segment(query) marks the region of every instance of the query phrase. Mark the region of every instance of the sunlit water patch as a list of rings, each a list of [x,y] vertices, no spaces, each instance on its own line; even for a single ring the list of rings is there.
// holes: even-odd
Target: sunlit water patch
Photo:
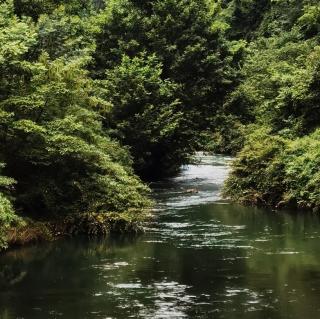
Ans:
[[[166,211],[167,213],[171,209],[175,210],[216,202],[221,200],[221,187],[229,172],[229,166],[232,160],[232,158],[224,156],[211,156],[198,154],[196,164],[190,165],[183,167],[180,173],[177,177],[158,182],[153,184],[154,196],[157,200],[157,209]]]

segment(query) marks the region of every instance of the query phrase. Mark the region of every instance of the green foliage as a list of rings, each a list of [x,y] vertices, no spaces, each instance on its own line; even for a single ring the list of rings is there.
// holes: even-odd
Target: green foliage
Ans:
[[[224,17],[225,21],[231,26],[227,29],[228,35],[231,39],[249,39],[253,37],[259,28],[261,23],[265,17],[266,13],[270,7],[270,0],[234,0],[232,1],[224,1],[223,5],[222,5],[220,14]]]
[[[176,98],[178,86],[169,80],[162,80],[162,66],[155,55],[148,56],[142,55],[131,59],[127,56],[123,57],[121,64],[106,72],[106,79],[103,83],[104,93],[103,97],[111,103],[111,108],[105,116],[105,127],[109,129],[110,135],[118,138],[123,144],[128,145],[133,156],[136,171],[149,178],[153,173],[153,169],[157,166],[158,173],[174,169],[189,154],[176,148],[181,134],[179,131],[183,114],[179,111],[180,101]],[[171,156],[174,151],[174,157]]]
[[[305,35],[311,37],[316,35],[319,34],[320,30],[320,8],[319,4],[313,4],[309,3],[304,6],[303,11],[303,15],[298,19],[298,23],[301,28],[301,29]]]
[[[294,140],[285,139],[279,136],[272,136],[268,130],[260,129],[253,132],[248,138],[245,145],[234,162],[232,172],[225,186],[225,194],[234,200],[243,202],[249,204],[255,204],[274,207],[278,208],[291,207],[302,209],[313,209],[318,212],[320,206],[320,193],[318,187],[320,179],[319,171],[320,139],[320,129],[311,134]]]
[[[94,41],[94,34],[98,32],[99,28],[92,22],[95,17],[95,14],[82,16],[75,14],[67,14],[68,8],[67,6],[60,6],[49,15],[42,15],[39,19],[37,24],[38,40],[37,46],[39,51],[44,51],[49,54],[51,59],[55,59],[61,57],[70,58],[87,56],[93,53],[95,48]]]
[[[268,0],[269,4],[268,8],[265,12],[259,28],[257,29],[256,36],[261,37],[280,36],[285,32],[289,32],[295,24],[299,18],[301,14],[303,8],[303,4],[304,0]],[[306,0],[308,3],[314,0]]]
[[[242,149],[244,143],[246,131],[246,126],[242,124],[238,118],[232,114],[218,113],[214,119],[214,129],[209,133],[204,133],[202,137],[203,142],[203,146],[205,150],[220,154],[225,154],[234,155]]]
[[[281,196],[284,188],[283,179],[283,163],[279,160],[279,156],[282,152],[286,144],[286,140],[278,136],[274,136],[270,135],[270,130],[263,128],[257,129],[252,127],[253,132],[246,139],[245,144],[232,165],[232,171],[225,185],[225,195],[230,197],[234,200],[248,204],[265,205],[275,206],[282,200]]]
[[[305,134],[315,128],[319,121],[318,96],[317,88],[318,74],[318,60],[319,50],[317,46],[317,42],[313,39],[308,41],[299,41],[297,32],[292,32],[281,36],[261,40],[251,48],[251,55],[247,60],[243,70],[245,80],[240,85],[235,93],[237,98],[230,103],[234,110],[239,104],[243,111],[253,115],[259,123],[267,123],[276,131],[289,128],[297,135]]]
[[[67,217],[63,222],[62,231],[70,235],[86,234],[93,237],[104,236],[110,233],[140,233],[143,229],[141,223],[146,217],[141,211],[132,211],[128,213],[120,213],[113,214],[107,213],[88,213]]]
[[[65,6],[68,14],[75,14],[81,16],[85,16],[93,13],[95,8],[96,10],[104,8],[104,0],[69,0],[65,1],[61,0],[13,0],[14,6],[14,11],[19,17],[23,16],[27,16],[31,17],[35,21],[39,19],[41,15],[47,14],[49,15],[56,9],[60,6]]]
[[[246,139],[244,147],[238,155],[235,161],[233,171],[226,185],[226,194],[236,200],[281,208],[289,206],[319,210],[319,193],[316,186],[319,181],[319,165],[318,161],[320,108],[319,91],[319,29],[319,6],[317,2],[312,0],[298,1],[294,0],[288,1],[279,0],[271,3],[269,9],[264,12],[264,17],[256,32],[255,37],[246,50],[244,58],[244,66],[241,71],[242,81],[236,89],[228,98],[225,104],[225,109],[246,125],[251,122],[256,123],[252,133]],[[267,130],[260,128],[264,126],[268,126]]]
[[[4,110],[13,114],[6,132],[3,132],[5,151],[4,157],[9,164],[5,171],[18,181],[17,189],[18,191],[17,202],[29,213],[35,210],[41,213],[60,214],[90,211],[106,210],[120,211],[130,207],[142,207],[144,203],[143,197],[147,190],[126,166],[131,164],[129,157],[124,150],[119,149],[119,145],[103,135],[98,115],[86,106],[94,106],[95,100],[90,95],[90,81],[86,77],[86,72],[82,70],[81,61],[75,60],[69,63],[59,59],[48,64],[45,56],[41,56],[38,62],[38,74],[29,81],[27,93],[25,88],[20,96],[15,92],[15,97],[9,97],[1,104]]]
[[[6,247],[7,243],[7,232],[10,227],[19,222],[19,218],[15,214],[13,206],[10,199],[10,191],[15,182],[13,179],[0,175],[0,250]],[[0,174],[4,165],[0,163]]]
[[[285,165],[285,181],[287,185],[287,190],[284,195],[285,202],[292,202],[300,208],[307,209],[313,209],[318,212],[320,208],[320,193],[319,189],[320,175],[319,169],[320,165],[319,158],[320,160],[320,130],[318,129],[313,133],[304,137],[291,142],[289,146],[286,150],[282,160]]]
[[[0,161],[7,164],[2,168],[0,180],[0,246],[4,247],[10,227],[19,221],[18,215],[31,216],[37,220],[74,220],[75,230],[92,234],[105,234],[110,231],[112,216],[119,217],[119,228],[124,229],[123,220],[130,221],[151,205],[148,188],[136,174],[148,178],[176,172],[180,165],[187,163],[191,154],[201,148],[232,154],[239,152],[231,175],[226,185],[226,193],[234,199],[246,202],[280,207],[290,205],[303,208],[318,209],[320,201],[316,185],[319,181],[318,167],[320,108],[319,86],[320,82],[320,8],[317,0],[187,0],[139,1],[135,0],[103,1],[5,0],[0,5]],[[41,238],[41,227],[25,226],[25,238]]]
[[[62,3],[62,0],[13,0],[15,13],[19,16],[27,16],[31,17],[35,20],[37,20],[41,14],[48,14],[52,12],[58,4]]]
[[[5,244],[6,232],[17,219],[13,211],[39,219],[51,220],[65,215],[92,212],[121,212],[146,209],[152,204],[148,198],[149,190],[133,172],[131,155],[118,142],[111,139],[102,128],[102,117],[95,110],[104,109],[111,104],[96,95],[99,88],[89,76],[86,67],[91,59],[90,55],[94,49],[92,34],[97,31],[95,26],[91,26],[88,19],[72,15],[68,15],[63,7],[55,8],[50,15],[40,15],[36,24],[28,18],[17,18],[13,12],[13,5],[9,0],[0,5],[0,38],[1,42],[0,55],[0,160],[7,163],[3,173],[13,179],[1,178],[0,186],[14,179],[16,182],[14,192],[15,201],[11,202],[11,197],[0,189],[1,246]],[[25,237],[37,237],[38,231],[29,225]]]
[[[8,229],[12,224],[15,221],[16,217],[14,213],[13,207],[10,201],[7,197],[4,196],[4,194],[0,193],[0,250],[6,247],[7,243],[7,233],[6,233]]]
[[[113,86],[121,80],[114,79],[115,75],[124,80],[125,65],[131,58],[132,67],[128,67],[128,73],[130,69],[135,68],[139,60],[148,65],[150,70],[145,76],[143,87],[150,92],[150,98],[146,98],[145,94],[138,89],[134,99],[125,97],[121,103],[132,110],[131,115],[137,104],[144,105],[148,103],[154,107],[153,112],[163,109],[162,114],[151,115],[150,110],[143,116],[136,114],[140,119],[149,117],[148,122],[153,120],[150,116],[159,121],[167,112],[168,120],[174,118],[170,128],[165,122],[167,141],[163,144],[163,128],[156,128],[161,123],[147,124],[153,126],[146,129],[152,131],[149,137],[140,136],[141,140],[145,141],[143,151],[142,160],[136,157],[137,141],[121,140],[133,150],[134,158],[138,160],[137,164],[138,172],[146,171],[148,175],[150,171],[167,172],[186,162],[187,155],[193,152],[197,148],[201,132],[211,127],[212,119],[220,106],[234,76],[232,67],[227,64],[232,60],[232,56],[219,28],[213,26],[214,10],[210,10],[208,1],[181,0],[149,1],[144,2],[127,0],[121,1],[110,1],[104,12],[99,18],[101,32],[97,37],[97,48],[94,55],[95,62],[92,68],[92,72],[96,78],[115,82]],[[134,75],[127,74],[131,87],[130,92],[142,81]],[[154,82],[154,77],[158,78],[158,88],[148,88],[147,81]],[[146,131],[137,126],[131,130],[137,136]],[[125,118],[123,111],[121,121],[133,122],[131,118]],[[182,118],[178,127],[175,122],[180,113]],[[145,67],[139,66],[141,74]],[[121,90],[121,95],[129,95]],[[147,166],[147,153],[150,154]],[[154,76],[151,68],[154,64]],[[149,144],[151,138],[156,141]],[[173,97],[164,98],[165,94]]]

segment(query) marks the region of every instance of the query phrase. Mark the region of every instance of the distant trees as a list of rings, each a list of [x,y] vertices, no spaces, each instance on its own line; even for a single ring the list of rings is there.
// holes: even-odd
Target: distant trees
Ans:
[[[139,61],[145,60],[150,65],[147,77],[142,85],[146,88],[146,92],[141,95],[136,94],[125,102],[130,115],[127,119],[128,123],[132,123],[132,117],[137,116],[146,123],[153,132],[153,143],[143,143],[143,153],[148,154],[148,164],[145,158],[138,166],[138,171],[144,174],[156,169],[159,173],[177,169],[197,147],[199,143],[200,132],[207,129],[211,126],[211,119],[221,104],[227,90],[230,86],[233,74],[228,64],[230,53],[224,42],[223,35],[218,29],[213,27],[214,16],[208,2],[204,0],[199,1],[187,0],[143,1],[122,0],[109,2],[104,15],[100,19],[101,31],[97,37],[97,46],[94,56],[94,65],[92,71],[95,78],[104,80],[110,77],[116,81],[115,75],[125,80],[124,74],[119,74],[119,69],[124,70],[123,62],[129,70]],[[166,129],[166,137],[157,127],[157,121],[164,118],[164,114],[169,115],[168,120],[181,114],[178,127],[174,118],[170,129],[171,133]],[[153,118],[157,117],[156,121],[151,120],[149,113],[142,114],[141,110],[146,103],[154,104]],[[121,142],[132,147],[134,156],[141,153],[134,150],[138,143],[127,136]],[[132,86],[131,91],[138,85],[140,80],[132,78],[133,74],[126,73]],[[158,88],[150,88],[156,76],[159,84]],[[145,140],[140,134],[141,126],[134,135],[141,137],[140,143]],[[151,61],[147,56],[153,56],[157,63]],[[115,104],[114,112],[119,112]],[[153,66],[155,75],[151,75]],[[122,112],[122,121],[126,120]],[[141,159],[135,157],[139,164]],[[163,97],[169,94],[170,99]],[[148,93],[150,98],[145,99]],[[136,107],[140,105],[140,110]]]
[[[131,153],[134,159],[134,166],[137,172],[147,178],[153,177],[162,172],[167,172],[173,169],[172,165],[184,160],[185,153],[179,144],[179,135],[181,128],[182,114],[179,108],[181,102],[177,97],[178,85],[162,78],[162,65],[154,55],[147,56],[143,54],[132,58],[123,55],[121,63],[113,68],[106,71],[106,80],[102,80],[103,98],[111,103],[110,109],[105,113],[104,126],[110,135],[120,140],[124,145],[129,145]]]

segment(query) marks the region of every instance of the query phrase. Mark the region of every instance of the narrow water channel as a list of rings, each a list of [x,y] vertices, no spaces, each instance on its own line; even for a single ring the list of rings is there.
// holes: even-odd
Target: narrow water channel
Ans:
[[[220,199],[220,190],[228,172],[229,158],[216,156],[199,156],[199,164],[185,167],[178,177],[152,184],[157,205],[154,222],[148,226],[144,235],[138,238],[122,238],[92,241],[81,239],[67,240],[11,251],[0,257],[0,319],[35,319],[58,318],[74,319],[149,318],[217,318],[236,319],[320,318],[320,221],[318,216],[310,214],[300,214],[278,213],[233,205]]]

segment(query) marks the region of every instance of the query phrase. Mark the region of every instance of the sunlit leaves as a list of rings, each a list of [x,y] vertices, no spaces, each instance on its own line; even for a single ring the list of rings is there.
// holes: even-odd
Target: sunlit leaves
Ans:
[[[25,214],[38,215],[46,219],[67,214],[76,214],[88,212],[123,212],[133,208],[142,210],[149,206],[150,202],[147,197],[149,190],[133,172],[131,156],[116,142],[111,140],[102,129],[101,116],[94,111],[100,109],[108,110],[111,104],[100,96],[98,83],[90,79],[86,68],[91,59],[90,54],[94,48],[93,37],[96,27],[91,24],[89,17],[69,14],[64,7],[51,8],[50,15],[40,15],[36,24],[29,19],[14,16],[12,3],[8,2],[1,5],[0,13],[4,19],[0,31],[1,46],[0,53],[2,71],[0,75],[1,86],[0,93],[0,158],[7,163],[4,173],[16,180],[15,188],[1,197],[2,216],[13,216],[13,206]],[[2,177],[0,181],[3,185],[12,181]],[[9,194],[17,198],[10,204]]]

